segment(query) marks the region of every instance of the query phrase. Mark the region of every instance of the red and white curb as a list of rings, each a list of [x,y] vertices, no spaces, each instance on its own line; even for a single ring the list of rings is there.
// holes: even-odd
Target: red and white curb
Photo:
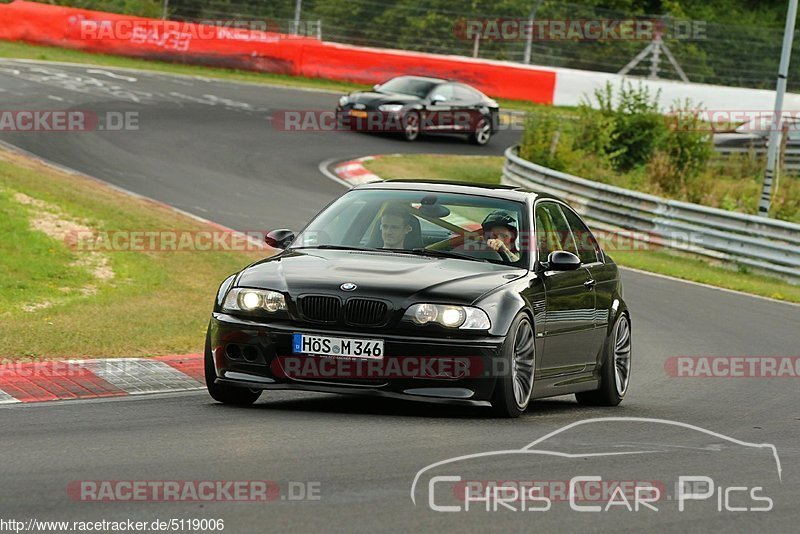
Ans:
[[[204,389],[205,385],[202,353],[144,358],[124,358],[81,360],[75,359],[56,361],[28,361],[23,358],[17,361],[0,360],[0,405],[5,404],[112,397],[157,393],[188,391]],[[251,243],[268,251],[270,247],[252,237],[212,221],[164,203],[103,181],[92,176],[47,160],[1,140],[0,147],[25,156],[51,168],[73,175],[82,177],[130,196],[141,199],[246,239]]]
[[[350,187],[370,182],[381,181],[382,179],[377,175],[371,172],[363,166],[363,162],[376,159],[380,156],[368,156],[340,163],[333,169],[336,176]]]
[[[374,155],[360,158],[339,163],[333,169],[334,176],[329,176],[348,187],[352,188],[358,185],[371,182],[383,181],[383,178],[371,172],[363,166],[363,162],[377,159],[381,157],[380,155]],[[480,228],[480,223],[455,214],[451,214],[447,221],[473,231]],[[326,170],[326,161],[320,165],[320,169],[327,177],[329,174]]]
[[[0,404],[22,403],[107,397],[199,390],[204,388],[203,355],[198,354],[164,356],[152,358],[130,358],[48,361],[20,361],[0,364]]]

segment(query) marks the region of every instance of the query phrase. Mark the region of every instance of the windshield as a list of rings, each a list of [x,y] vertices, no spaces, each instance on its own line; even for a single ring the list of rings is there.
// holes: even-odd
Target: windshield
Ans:
[[[523,267],[528,264],[526,247],[520,245],[520,239],[528,233],[519,230],[528,227],[523,203],[495,198],[466,194],[395,190],[356,190],[344,195],[317,216],[295,240],[290,249],[311,248],[334,248],[379,249],[399,254],[410,253],[458,258],[470,261],[486,261]]]
[[[436,84],[433,82],[410,77],[399,77],[390,80],[379,87],[378,92],[385,93],[397,93],[411,95],[421,98],[424,98]]]

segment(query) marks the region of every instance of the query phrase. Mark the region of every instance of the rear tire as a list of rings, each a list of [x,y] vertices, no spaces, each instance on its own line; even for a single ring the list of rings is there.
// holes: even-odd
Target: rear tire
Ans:
[[[498,378],[491,401],[493,412],[497,417],[508,418],[515,418],[520,416],[528,406],[533,388],[535,365],[535,337],[533,325],[527,314],[522,312],[517,315],[512,323],[502,349],[502,356],[506,368]]]
[[[210,333],[207,333],[205,346],[204,367],[205,380],[207,389],[211,397],[220,403],[243,406],[252,405],[260,396],[263,391],[214,384],[217,377],[210,341]]]
[[[600,388],[594,391],[577,393],[576,398],[579,404],[594,406],[616,406],[620,404],[627,392],[630,381],[632,347],[630,321],[625,312],[619,316],[606,341],[604,349],[605,354],[603,366],[600,372]]]

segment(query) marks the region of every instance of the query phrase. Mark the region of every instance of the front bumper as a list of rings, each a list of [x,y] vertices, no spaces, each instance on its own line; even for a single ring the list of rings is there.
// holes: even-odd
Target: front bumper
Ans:
[[[384,331],[334,330],[315,327],[293,325],[285,322],[257,322],[222,313],[213,313],[210,325],[210,340],[218,384],[257,389],[287,389],[380,396],[449,403],[486,405],[490,399],[496,382],[496,369],[502,369],[501,351],[504,338],[490,336],[466,339],[414,336],[407,334],[392,334]],[[384,356],[378,361],[336,359],[292,353],[292,337],[294,333],[336,337],[375,338],[384,340]]]
[[[394,134],[404,132],[403,119],[404,115],[403,111],[397,112],[383,112],[375,109],[353,110],[352,105],[343,106],[337,106],[336,111],[337,130],[345,131]],[[364,114],[363,116],[351,116],[351,111]]]

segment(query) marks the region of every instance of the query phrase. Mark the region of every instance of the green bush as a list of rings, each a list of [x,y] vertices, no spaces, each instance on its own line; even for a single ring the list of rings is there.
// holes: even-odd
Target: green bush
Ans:
[[[664,136],[658,151],[650,160],[649,171],[652,179],[662,191],[671,196],[682,195],[692,202],[699,201],[697,197],[702,195],[701,188],[693,187],[695,180],[706,167],[713,152],[713,140],[709,126],[699,118],[699,110],[692,107],[691,103],[688,99],[682,103],[675,103],[667,117],[668,133]]]
[[[568,164],[566,155],[572,152],[572,129],[570,124],[566,121],[551,107],[544,107],[526,115],[525,127],[520,144],[520,157],[544,166],[558,170],[567,170]]]
[[[608,84],[604,89],[595,93],[599,109],[593,107],[587,98],[575,113],[546,107],[529,114],[520,146],[520,157],[551,168],[600,182],[670,198],[752,214],[756,213],[764,169],[764,159],[753,152],[724,158],[714,155],[710,125],[702,121],[697,109],[688,101],[674,103],[668,116],[659,115],[652,96],[645,90],[625,86],[616,94]],[[800,177],[782,175],[772,203],[771,215],[783,220],[800,221]]]
[[[660,92],[652,95],[647,87],[642,85],[622,84],[616,96],[609,81],[604,88],[596,90],[594,94],[599,110],[599,114],[603,120],[612,124],[613,132],[606,150],[606,156],[610,158],[615,169],[625,172],[648,162],[667,133],[667,129],[657,103]],[[590,103],[585,99],[581,108],[590,107]]]
[[[622,149],[615,149],[619,135],[614,117],[608,113],[601,113],[591,107],[588,102],[580,105],[578,109],[577,132],[575,144],[577,149],[594,156],[598,164],[605,169],[613,169],[614,161],[621,155]]]

